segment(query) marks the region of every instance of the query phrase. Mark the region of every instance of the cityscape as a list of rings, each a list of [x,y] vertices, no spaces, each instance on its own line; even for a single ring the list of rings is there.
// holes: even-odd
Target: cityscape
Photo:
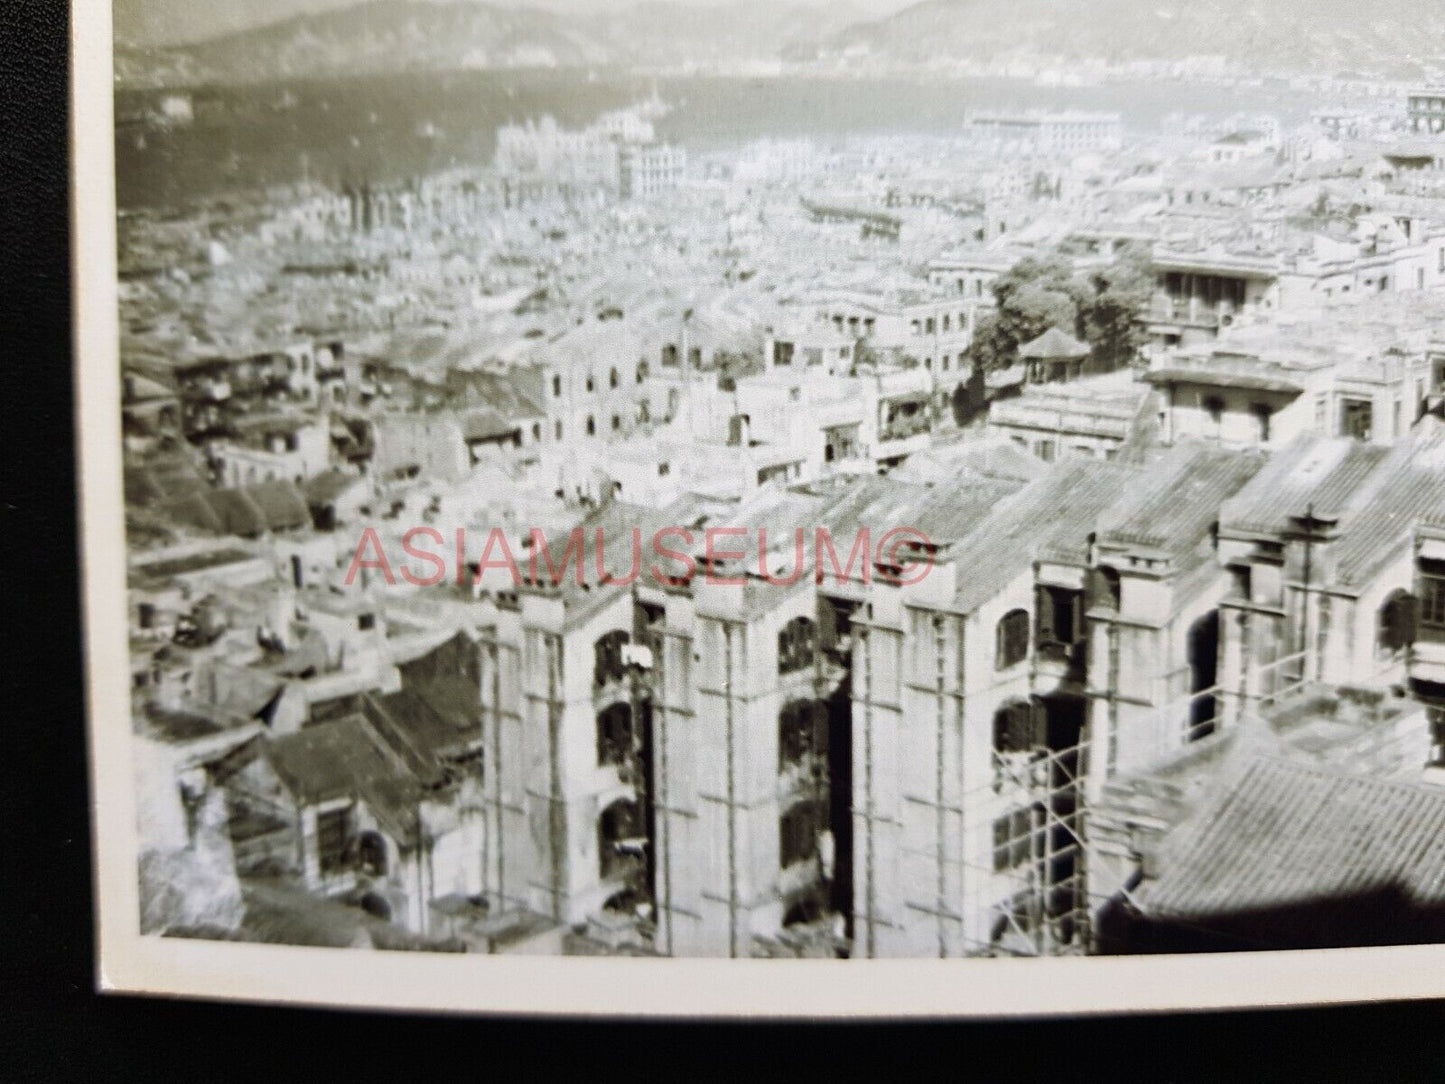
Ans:
[[[698,8],[693,40],[662,16],[478,3],[297,4],[291,18],[167,40],[140,0],[118,6],[116,129],[121,388],[133,764],[142,934],[203,940],[473,954],[837,959],[1079,956],[1298,949],[1445,941],[1445,46],[1380,27],[1343,53],[1279,22],[1188,44],[1102,0],[1080,53],[1060,52],[1057,3],[1027,0],[1036,22],[1000,20],[986,55],[950,45],[988,10],[975,0],[866,4],[853,21]],[[1275,34],[1298,47],[1272,64],[1244,46]]]

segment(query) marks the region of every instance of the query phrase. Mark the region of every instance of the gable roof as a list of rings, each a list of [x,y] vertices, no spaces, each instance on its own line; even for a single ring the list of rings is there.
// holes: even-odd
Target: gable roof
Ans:
[[[312,806],[335,799],[360,798],[389,834],[406,846],[416,842],[419,834],[418,807],[423,792],[419,781],[406,764],[385,747],[371,725],[362,716],[352,715],[327,723],[307,727],[294,734],[263,738],[265,757],[301,806]]]
[[[1143,474],[1142,468],[1122,462],[1074,459],[1058,462],[1048,474],[994,505],[989,513],[956,547],[965,568],[960,577],[953,605],[959,612],[970,613],[1002,590],[1012,579],[1029,569],[1040,556],[1082,564],[1087,560],[1088,538],[1102,513]]]
[[[1175,920],[1274,908],[1389,889],[1402,891],[1418,904],[1445,904],[1445,789],[1327,771],[1263,757],[1251,764],[1235,787],[1200,817],[1178,829],[1161,854],[1161,876],[1145,882],[1135,894],[1135,902],[1149,917]]]
[[[304,527],[311,525],[311,516],[305,499],[294,484],[283,481],[272,481],[234,489],[199,490],[166,505],[164,511],[172,520],[216,533],[253,537],[273,531]]]

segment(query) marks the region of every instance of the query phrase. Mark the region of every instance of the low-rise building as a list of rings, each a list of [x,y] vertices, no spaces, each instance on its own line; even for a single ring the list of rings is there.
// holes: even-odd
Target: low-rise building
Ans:
[[[1133,372],[1090,377],[1066,384],[1024,387],[1019,397],[995,400],[988,408],[987,429],[1048,463],[1071,455],[1112,460],[1152,420],[1149,416],[1150,386],[1137,381]]]

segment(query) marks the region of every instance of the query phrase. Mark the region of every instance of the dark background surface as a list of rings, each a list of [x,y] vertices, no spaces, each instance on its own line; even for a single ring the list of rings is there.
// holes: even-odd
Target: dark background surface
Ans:
[[[0,732],[5,742],[0,890],[6,946],[0,960],[0,1079],[219,1078],[339,1079],[370,1069],[394,1080],[508,1078],[520,1082],[614,1073],[642,1081],[854,1078],[896,1081],[1035,1079],[1164,1081],[1274,1078],[1294,1080],[1445,1080],[1440,1044],[1445,1008],[1432,1004],[1024,1023],[754,1027],[418,1018],[95,996],[75,509],[68,259],[66,6],[61,0],[4,0],[0,31],[0,365],[5,455],[0,507],[5,577],[0,600],[5,620]]]

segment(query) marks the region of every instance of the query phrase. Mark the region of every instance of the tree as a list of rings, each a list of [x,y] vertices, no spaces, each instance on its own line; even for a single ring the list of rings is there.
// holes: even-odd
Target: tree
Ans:
[[[1000,276],[991,287],[996,303],[995,310],[979,319],[970,353],[976,367],[988,372],[1007,368],[1015,362],[1019,347],[1055,326],[1087,342],[1093,348],[1095,366],[1108,370],[1132,363],[1144,341],[1144,330],[1138,319],[1152,296],[1153,276],[1148,246],[1133,244],[1126,246],[1109,266],[1077,278],[1067,257],[1057,252],[1045,257],[1026,257]]]
[[[1069,262],[1061,256],[1052,255],[1045,258],[1026,257],[1000,276],[991,287],[996,303],[994,312],[982,318],[977,326],[971,352],[975,365],[987,372],[1010,367],[1016,359],[1019,346],[1055,326],[1075,334],[1080,332],[1080,302],[1087,297],[1087,291],[1074,280]]]
[[[1083,335],[1093,349],[1094,363],[1101,369],[1110,370],[1131,364],[1137,358],[1147,336],[1139,318],[1150,302],[1155,285],[1149,249],[1145,245],[1131,244],[1123,249],[1112,264],[1091,274],[1088,283],[1090,294],[1080,307]]]

